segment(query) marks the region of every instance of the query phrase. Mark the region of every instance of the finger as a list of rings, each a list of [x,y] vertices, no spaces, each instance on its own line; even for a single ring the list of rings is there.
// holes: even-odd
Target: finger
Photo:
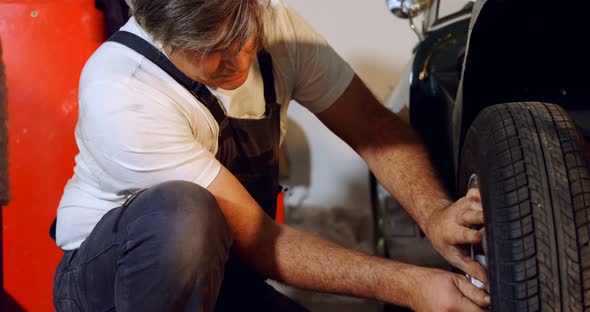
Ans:
[[[483,208],[481,200],[478,200],[480,199],[473,197],[469,197],[471,198],[468,198],[470,206],[471,209],[479,211],[483,211]]]
[[[457,286],[464,296],[470,301],[480,307],[484,308],[489,307],[491,300],[489,295],[483,290],[478,288],[471,283],[467,278],[463,276],[457,275],[457,281],[456,279]]]
[[[480,225],[484,223],[484,215],[482,210],[466,209],[465,209],[458,215],[457,219],[457,223],[468,226],[473,225]]]
[[[485,312],[486,310],[479,306],[475,303],[465,296],[461,296],[459,299],[458,305],[460,306],[460,310],[456,310],[456,311],[469,312]]]
[[[449,259],[448,259],[450,263],[464,272],[469,275],[475,278],[481,282],[487,285],[488,284],[488,280],[486,271],[483,266],[474,260],[467,256],[466,256],[464,252],[460,250],[456,247],[451,247],[455,249],[451,253]]]
[[[469,189],[467,194],[465,198],[474,199],[478,201],[481,201],[481,196],[480,192],[478,188],[473,188]]]
[[[440,310],[449,311],[474,312],[484,312],[484,310],[476,304],[463,294],[462,294],[460,289],[456,285],[456,297],[452,298],[453,302],[451,306]]]
[[[464,209],[468,208],[479,211],[483,211],[483,208],[479,195],[475,196],[472,194],[468,193],[463,199],[461,207]]]
[[[471,197],[464,197],[459,200],[453,205],[451,207],[456,211],[461,211],[470,209],[473,210],[483,211],[483,208],[481,202],[477,198]]]
[[[457,225],[452,225],[454,226],[449,226],[445,236],[446,240],[451,244],[455,245],[460,244],[476,244],[480,243],[482,238],[483,232],[479,230],[472,229],[468,227]]]

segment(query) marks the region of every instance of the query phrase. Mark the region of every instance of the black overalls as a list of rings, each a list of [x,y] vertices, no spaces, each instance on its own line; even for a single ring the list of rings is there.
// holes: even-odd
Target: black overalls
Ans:
[[[218,100],[205,86],[191,79],[178,70],[160,51],[143,39],[131,33],[119,31],[108,40],[120,43],[136,51],[160,67],[195,96],[197,100],[207,107],[219,125],[218,150],[216,157],[243,185],[258,203],[271,218],[275,217],[277,196],[281,189],[278,180],[278,169],[280,130],[280,106],[276,101],[274,78],[271,56],[265,51],[258,53],[258,60],[264,84],[264,92],[266,107],[265,115],[259,119],[241,119],[227,116]],[[238,310],[259,311],[306,311],[301,306],[279,293],[264,282],[264,278],[251,270],[232,252],[225,268],[225,275],[216,308],[217,311],[234,311]]]

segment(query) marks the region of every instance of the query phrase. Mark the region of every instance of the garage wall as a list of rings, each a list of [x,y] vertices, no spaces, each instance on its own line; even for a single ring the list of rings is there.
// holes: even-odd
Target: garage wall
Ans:
[[[292,218],[296,221],[305,219],[304,226],[330,236],[351,247],[358,246],[358,237],[343,238],[341,233],[329,233],[334,226],[327,220],[335,217],[319,209],[342,211],[336,218],[345,219],[349,214],[354,219],[369,217],[370,205],[368,182],[368,170],[361,159],[347,145],[332,134],[310,113],[300,106],[293,103],[290,109],[290,124],[285,142],[290,164],[290,177],[287,183],[291,185],[291,190],[287,195],[287,207]],[[377,0],[356,1],[352,0],[285,0],[288,4],[303,16],[318,32],[322,34],[343,58],[348,61],[377,97],[382,101],[389,95],[399,78],[399,74],[411,55],[412,47],[417,43],[417,37],[409,28],[408,21],[399,19],[388,11],[385,1]],[[354,220],[330,220],[336,222],[346,223]],[[367,233],[371,232],[370,227],[363,230]]]
[[[411,54],[411,49],[417,41],[416,35],[409,29],[407,20],[399,19],[389,12],[384,0],[321,0],[285,0],[288,4],[303,16],[317,31],[321,33],[340,54],[348,61],[368,84],[378,97],[383,98],[390,92],[397,80],[397,75]]]

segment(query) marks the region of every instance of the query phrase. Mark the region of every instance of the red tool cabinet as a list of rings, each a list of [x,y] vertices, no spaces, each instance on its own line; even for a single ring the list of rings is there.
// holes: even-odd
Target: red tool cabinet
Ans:
[[[53,275],[61,253],[47,234],[66,182],[73,173],[74,157],[77,152],[74,137],[74,128],[77,117],[78,80],[85,61],[104,40],[103,13],[96,9],[93,0],[0,0],[0,39],[2,43],[8,88],[9,170],[12,200],[9,205],[2,209],[3,259],[4,287],[7,294],[11,297],[26,311],[53,311],[51,300]]]

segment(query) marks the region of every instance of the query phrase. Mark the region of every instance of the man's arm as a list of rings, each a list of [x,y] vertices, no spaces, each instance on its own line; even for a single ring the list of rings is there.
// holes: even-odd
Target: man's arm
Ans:
[[[318,114],[319,119],[329,128],[352,147],[366,162],[371,170],[388,191],[392,194],[416,221],[429,238],[435,247],[449,262],[482,281],[487,281],[485,270],[479,264],[467,257],[457,245],[469,243],[476,243],[480,241],[482,232],[469,229],[470,225],[483,223],[483,214],[477,193],[453,203],[445,192],[431,163],[426,149],[417,133],[406,123],[378,102],[359,77],[355,76],[344,94],[327,110]]]
[[[411,306],[421,312],[423,307],[462,307],[470,311],[482,311],[464,296],[482,305],[486,304],[485,294],[460,276],[436,270],[423,268],[382,259],[346,249],[319,237],[275,222],[268,217],[234,176],[223,167],[208,189],[215,196],[230,227],[234,240],[234,247],[242,259],[258,271],[273,279],[301,288],[327,292],[346,294],[376,299],[405,306]]]
[[[258,271],[273,279],[302,288],[356,295],[362,297],[378,298],[382,300],[409,306],[409,288],[413,267],[409,265],[391,262],[345,249],[319,237],[275,222],[267,216],[236,178],[223,167],[218,176],[208,188],[217,200],[230,227],[234,240],[234,245],[241,258]],[[382,267],[390,272],[377,272],[374,267]],[[388,294],[384,295],[382,290],[386,290]],[[387,275],[387,282],[382,279]]]

